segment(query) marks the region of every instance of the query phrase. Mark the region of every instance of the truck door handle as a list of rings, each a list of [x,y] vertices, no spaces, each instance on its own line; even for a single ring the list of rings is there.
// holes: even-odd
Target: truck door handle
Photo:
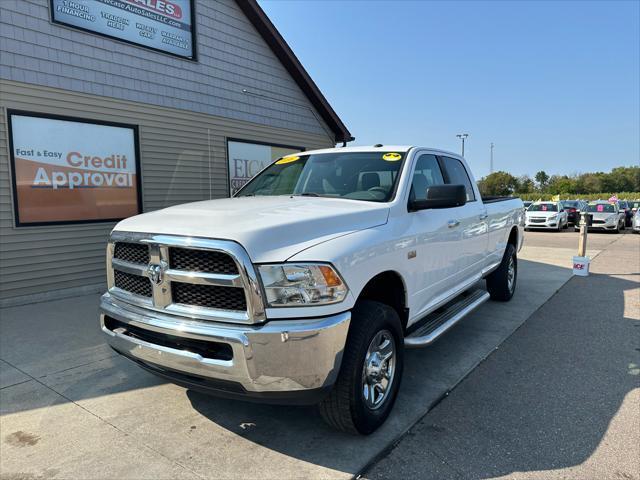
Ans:
[[[483,213],[479,215],[479,219],[482,220],[483,220],[487,218],[488,218],[488,213]]]
[[[448,221],[448,228],[453,228],[457,227],[460,223],[460,221],[455,219],[453,219]]]

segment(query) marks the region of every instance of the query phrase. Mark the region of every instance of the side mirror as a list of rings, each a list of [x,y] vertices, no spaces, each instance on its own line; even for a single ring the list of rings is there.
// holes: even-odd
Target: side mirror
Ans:
[[[414,211],[439,208],[450,208],[465,205],[467,200],[465,185],[437,185],[426,188],[426,199],[415,200],[409,203],[409,210]]]

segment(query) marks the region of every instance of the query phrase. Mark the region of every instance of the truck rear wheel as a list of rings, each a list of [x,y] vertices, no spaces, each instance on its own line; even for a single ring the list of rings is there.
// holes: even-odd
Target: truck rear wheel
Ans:
[[[486,286],[492,300],[507,301],[511,299],[515,291],[517,279],[517,257],[515,245],[508,244],[500,266],[486,278]]]
[[[352,312],[351,324],[344,351],[341,368],[335,385],[331,392],[319,406],[320,414],[329,425],[339,430],[355,434],[370,434],[383,424],[393,407],[398,391],[403,371],[404,353],[403,335],[400,319],[396,311],[387,305],[375,301],[363,300],[357,303]]]

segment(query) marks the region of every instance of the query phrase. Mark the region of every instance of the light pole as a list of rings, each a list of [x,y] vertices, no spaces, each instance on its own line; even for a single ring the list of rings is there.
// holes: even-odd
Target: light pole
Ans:
[[[457,134],[456,136],[461,139],[462,145],[462,155],[464,158],[464,153],[465,139],[469,136],[467,133],[463,133],[461,134]]]
[[[490,173],[493,173],[494,167],[494,161],[493,156],[494,144],[495,143],[491,142],[490,147]]]

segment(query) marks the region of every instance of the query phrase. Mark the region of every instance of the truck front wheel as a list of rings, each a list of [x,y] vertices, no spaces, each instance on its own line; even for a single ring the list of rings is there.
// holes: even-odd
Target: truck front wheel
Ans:
[[[376,301],[362,300],[357,303],[352,312],[352,319],[343,355],[342,364],[336,383],[330,394],[323,400],[319,407],[321,416],[332,427],[352,434],[369,434],[376,430],[387,418],[394,404],[398,391],[403,370],[403,357],[404,349],[402,328],[398,313],[392,308]]]

